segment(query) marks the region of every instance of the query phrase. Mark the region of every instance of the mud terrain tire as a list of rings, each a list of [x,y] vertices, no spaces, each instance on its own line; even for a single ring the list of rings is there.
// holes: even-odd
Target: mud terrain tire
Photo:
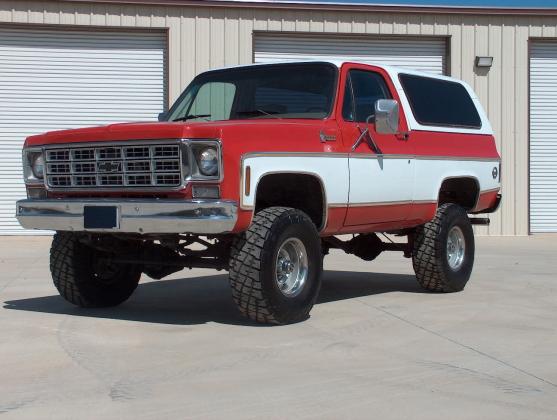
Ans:
[[[80,307],[95,308],[116,306],[129,298],[138,285],[142,270],[138,266],[126,265],[116,265],[99,268],[99,252],[92,248],[80,242],[78,235],[68,232],[57,232],[53,239],[50,256],[50,268],[54,284],[61,296],[69,302]]]
[[[456,204],[448,203],[442,205],[438,208],[434,219],[416,230],[413,249],[413,265],[417,280],[422,287],[429,291],[436,292],[455,292],[463,290],[470,277],[473,268],[475,247],[472,227],[465,210]]]
[[[288,324],[298,322],[307,318],[317,298],[321,283],[322,261],[321,241],[315,226],[309,217],[302,211],[285,207],[271,207],[260,211],[255,215],[252,223],[248,230],[236,238],[232,247],[229,271],[229,277],[234,300],[243,314],[256,322],[275,324]],[[293,273],[300,273],[305,270],[296,271],[296,266],[305,267],[306,276],[289,277]],[[296,255],[305,255],[304,257],[297,259]],[[290,281],[302,278],[306,280]],[[292,266],[294,271],[288,272]]]

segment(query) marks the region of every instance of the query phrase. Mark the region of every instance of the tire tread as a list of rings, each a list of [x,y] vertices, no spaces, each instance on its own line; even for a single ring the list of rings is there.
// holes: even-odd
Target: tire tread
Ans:
[[[415,234],[413,254],[413,266],[417,280],[422,287],[427,290],[433,292],[452,292],[456,291],[451,285],[443,266],[441,259],[442,252],[442,247],[446,246],[445,242],[440,240],[440,234],[446,221],[451,215],[451,213],[459,213],[467,217],[466,211],[454,203],[447,203],[438,207],[435,217],[429,222],[417,228]]]
[[[229,270],[229,277],[232,290],[232,296],[240,311],[243,315],[257,322],[272,324],[281,324],[291,322],[293,318],[300,319],[308,316],[311,306],[305,309],[303,313],[289,314],[281,316],[276,311],[261,280],[260,275],[265,244],[273,234],[273,226],[280,217],[288,217],[292,223],[300,222],[313,224],[307,215],[295,209],[286,207],[270,207],[260,211],[255,215],[252,223],[246,232],[236,237],[232,245]]]
[[[87,249],[83,248],[76,235],[70,232],[57,232],[54,236],[50,253],[50,266],[53,282],[59,293],[65,300],[79,307],[90,308],[108,307],[118,305],[127,299],[137,287],[142,271],[137,267],[129,267],[112,287],[95,282]]]

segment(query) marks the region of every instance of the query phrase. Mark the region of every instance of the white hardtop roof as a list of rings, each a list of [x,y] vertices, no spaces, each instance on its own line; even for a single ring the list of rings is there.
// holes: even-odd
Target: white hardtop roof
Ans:
[[[389,75],[400,97],[404,109],[408,111],[406,114],[409,128],[414,130],[446,132],[480,134],[484,134],[493,135],[493,131],[486,114],[474,90],[465,82],[459,79],[441,75],[419,71],[402,67],[383,65],[379,63],[343,60],[325,59],[316,59],[309,60],[286,60],[227,67],[214,70],[220,70],[236,68],[246,68],[265,65],[294,63],[297,64],[321,62],[332,64],[339,68],[348,63],[368,65],[384,69]],[[399,79],[399,74],[406,74],[438,79],[450,81],[458,83],[465,87],[474,103],[479,114],[482,122],[480,129],[470,128],[448,127],[427,126],[421,124],[416,120],[405,92]]]

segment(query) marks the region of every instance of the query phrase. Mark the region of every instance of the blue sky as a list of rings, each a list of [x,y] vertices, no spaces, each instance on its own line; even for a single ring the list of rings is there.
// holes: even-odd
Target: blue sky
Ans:
[[[530,8],[534,7],[557,8],[557,0],[286,0],[291,1],[314,3],[347,3],[370,4],[427,5],[432,5],[436,6],[440,5],[451,6],[473,6],[496,7],[519,7]]]

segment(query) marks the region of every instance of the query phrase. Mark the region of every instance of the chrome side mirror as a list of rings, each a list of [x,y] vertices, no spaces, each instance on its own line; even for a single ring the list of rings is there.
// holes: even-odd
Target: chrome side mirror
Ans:
[[[397,134],[399,127],[399,105],[396,100],[388,99],[380,99],[375,102],[375,129],[377,133],[386,134]]]
[[[167,116],[167,112],[162,112],[158,114],[158,120],[159,122],[166,121]]]

